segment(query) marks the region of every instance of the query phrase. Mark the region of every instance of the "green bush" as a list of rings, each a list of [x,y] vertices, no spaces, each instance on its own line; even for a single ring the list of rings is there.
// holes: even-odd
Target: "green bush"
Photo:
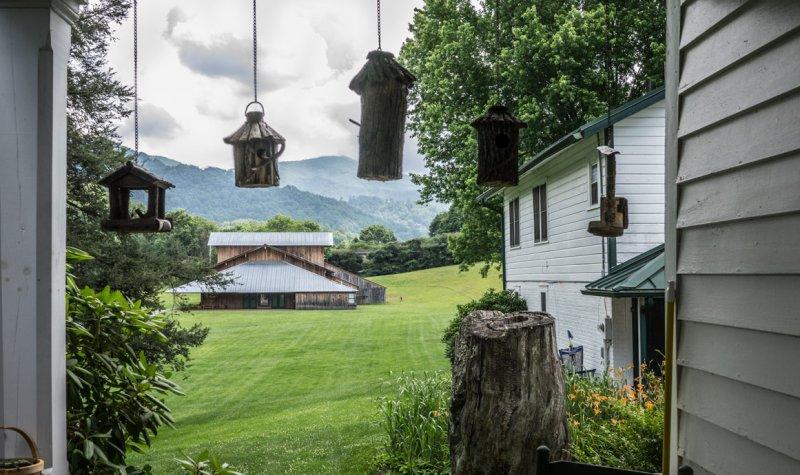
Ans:
[[[107,287],[98,292],[86,287],[80,289],[68,272],[66,288],[67,426],[67,443],[69,470],[71,474],[142,473],[125,464],[127,450],[140,451],[142,447],[151,443],[151,439],[163,424],[172,425],[170,409],[162,402],[162,396],[168,394],[181,394],[177,385],[172,382],[157,363],[148,360],[143,351],[136,352],[133,348],[136,343],[145,339],[167,340],[162,332],[167,322],[163,315],[151,314],[137,302],[132,302],[118,291],[112,291]],[[87,253],[69,248],[67,258],[69,263],[91,259]]]
[[[636,380],[633,385],[624,384],[621,371],[617,371],[612,375],[586,378],[571,374],[566,374],[566,401],[571,437],[569,452],[574,460],[586,463],[649,472],[661,471],[661,453],[664,413],[664,391],[663,378],[643,368],[644,377]]]
[[[201,453],[197,456],[193,458],[184,455],[184,459],[175,460],[183,473],[194,475],[242,475],[241,473],[233,470],[228,463],[222,462],[218,456],[211,454],[206,450]]]
[[[450,376],[443,372],[417,374],[404,373],[389,383],[394,385],[395,394],[381,399],[378,407],[382,417],[381,427],[386,431],[387,439],[383,451],[377,461],[379,471],[395,473],[436,474],[449,473],[450,464],[449,457],[448,434],[450,388]]]
[[[480,299],[474,300],[462,305],[458,305],[456,317],[452,320],[444,332],[442,341],[445,345],[445,353],[452,365],[454,358],[454,348],[455,338],[458,332],[462,320],[471,312],[477,310],[495,310],[507,313],[527,310],[527,303],[518,293],[512,290],[495,291],[494,289],[489,289]]]

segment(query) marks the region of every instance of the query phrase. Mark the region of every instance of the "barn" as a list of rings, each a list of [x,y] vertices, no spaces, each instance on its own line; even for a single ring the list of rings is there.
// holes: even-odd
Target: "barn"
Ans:
[[[360,304],[384,303],[385,287],[325,262],[325,248],[333,245],[332,233],[326,232],[215,232],[210,234],[208,245],[217,255],[215,270],[225,274],[230,282],[223,285],[210,288],[200,282],[191,282],[175,289],[176,293],[201,293],[200,307],[204,309],[351,309]]]

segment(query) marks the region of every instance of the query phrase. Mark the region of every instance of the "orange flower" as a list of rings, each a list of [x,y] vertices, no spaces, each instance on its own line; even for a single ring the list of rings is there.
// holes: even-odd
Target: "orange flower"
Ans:
[[[615,418],[612,418],[611,421],[612,425],[616,425],[620,422]]]
[[[654,408],[654,404],[650,401],[646,401],[644,405],[645,405],[645,409],[649,411],[653,409]]]
[[[602,412],[596,407],[595,406],[594,413],[596,415],[598,415]]]

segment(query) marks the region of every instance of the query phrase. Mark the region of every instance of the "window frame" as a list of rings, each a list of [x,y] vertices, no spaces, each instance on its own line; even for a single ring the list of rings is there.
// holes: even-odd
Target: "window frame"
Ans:
[[[509,248],[519,248],[521,244],[520,233],[520,222],[519,197],[516,197],[508,201],[508,207],[509,243]]]
[[[540,311],[546,313],[547,311],[547,291],[545,290],[540,290]]]
[[[591,159],[588,164],[587,188],[588,202],[588,209],[595,209],[600,207],[600,202],[602,198],[602,192],[603,194],[601,179],[602,174],[601,171],[601,163],[599,159]],[[592,190],[592,168],[596,166],[597,168],[597,190],[596,195],[593,195]],[[593,198],[597,199],[596,203],[592,203]]]
[[[545,244],[549,242],[548,223],[548,212],[547,207],[548,203],[547,196],[547,182],[545,181],[532,188],[531,196],[532,198],[532,208],[533,218],[532,222],[533,230],[533,241],[535,245]]]

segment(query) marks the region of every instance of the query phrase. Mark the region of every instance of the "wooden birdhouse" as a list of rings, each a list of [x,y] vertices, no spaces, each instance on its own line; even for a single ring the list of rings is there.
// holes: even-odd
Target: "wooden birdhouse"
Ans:
[[[499,187],[506,186],[516,186],[518,182],[519,130],[526,127],[526,124],[518,119],[504,106],[495,105],[490,107],[484,115],[473,121],[471,125],[477,130],[478,154],[478,172],[477,181],[478,185]]]
[[[279,186],[279,179],[277,160],[285,148],[285,139],[264,121],[264,110],[260,103],[255,102],[247,105],[256,104],[261,106],[261,110],[246,111],[246,122],[231,135],[223,139],[226,144],[232,145],[234,149],[235,185],[242,188],[265,187]]]
[[[348,87],[361,96],[361,117],[359,139],[359,162],[357,176],[363,179],[384,181],[402,179],[402,161],[407,103],[407,96],[410,88],[416,80],[415,76],[396,61],[392,53],[377,50],[368,53],[367,62],[352,80]]]
[[[590,221],[588,228],[589,233],[597,236],[606,237],[618,237],[623,235],[624,230],[628,228],[628,202],[626,198],[615,196],[616,174],[616,156],[620,152],[606,145],[596,147],[600,153],[606,157],[606,169],[607,173],[606,182],[606,196],[602,197],[600,203],[600,221]]]
[[[169,232],[172,226],[170,221],[165,218],[165,201],[166,189],[175,187],[172,184],[155,176],[146,170],[137,166],[129,160],[125,165],[103,177],[98,183],[108,188],[110,209],[108,218],[102,221],[101,228],[107,231],[138,233],[149,232]],[[136,217],[132,217],[129,209],[131,192],[135,190],[147,191],[147,211],[143,213],[135,209]]]

